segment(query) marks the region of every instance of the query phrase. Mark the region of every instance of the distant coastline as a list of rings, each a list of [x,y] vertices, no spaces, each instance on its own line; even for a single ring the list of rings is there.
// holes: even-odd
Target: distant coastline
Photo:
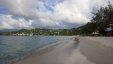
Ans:
[[[66,36],[71,35],[77,35],[76,28],[70,29],[42,29],[36,28],[38,29],[19,29],[21,30],[6,32],[8,31],[4,32],[0,32],[0,35],[7,35],[11,36],[9,35],[16,36],[26,36],[39,35],[53,35],[51,36],[62,35],[60,36],[65,35],[63,36],[68,35]]]

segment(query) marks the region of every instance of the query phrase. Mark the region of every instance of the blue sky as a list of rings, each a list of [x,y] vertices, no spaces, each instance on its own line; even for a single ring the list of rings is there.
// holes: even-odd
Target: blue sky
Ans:
[[[106,6],[108,4],[108,0],[0,0],[0,30],[3,29],[15,29],[28,28],[26,29],[35,28],[54,28],[52,29],[60,28],[58,29],[67,28],[75,28],[85,24],[88,22],[90,22],[90,20],[93,15],[90,13],[94,10],[98,10],[101,6]],[[112,4],[113,2],[112,0],[109,0]]]
[[[4,7],[0,7],[0,14],[7,14],[8,12],[8,10]]]

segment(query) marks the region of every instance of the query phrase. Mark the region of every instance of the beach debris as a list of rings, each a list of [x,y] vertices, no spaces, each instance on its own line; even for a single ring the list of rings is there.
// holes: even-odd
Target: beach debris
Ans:
[[[80,43],[79,39],[77,38],[74,39],[74,40],[76,44]]]

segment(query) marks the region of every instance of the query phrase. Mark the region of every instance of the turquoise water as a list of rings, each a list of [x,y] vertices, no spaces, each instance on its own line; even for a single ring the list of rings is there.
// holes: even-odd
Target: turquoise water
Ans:
[[[30,54],[34,52],[33,51],[39,50],[38,49],[53,43],[56,43],[58,41],[64,40],[69,38],[65,36],[66,37],[62,36],[0,36],[0,64],[6,64],[10,61],[14,59],[18,59]]]

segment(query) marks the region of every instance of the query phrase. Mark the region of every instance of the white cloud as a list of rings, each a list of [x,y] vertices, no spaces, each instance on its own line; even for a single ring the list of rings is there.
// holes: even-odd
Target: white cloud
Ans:
[[[32,27],[31,25],[33,21],[31,20],[26,21],[24,18],[15,19],[11,16],[13,15],[0,15],[0,29],[14,29],[27,28],[31,28],[29,27],[33,28]]]
[[[63,1],[57,0],[59,1],[53,0],[0,0],[0,6],[4,7],[8,9],[9,13],[8,15],[0,15],[0,21],[1,27],[0,25],[1,30],[3,28],[24,28],[22,27],[28,28],[32,27],[37,28],[41,27],[46,28],[44,27],[53,28],[71,28],[79,26],[84,24],[90,21],[90,20],[92,16],[91,12],[98,9],[102,6],[106,6],[108,4],[107,0],[61,0]],[[14,16],[19,18],[20,19],[16,19],[12,17]],[[111,0],[110,1],[113,3],[113,1]]]
[[[34,9],[35,9],[37,5],[37,1],[35,0],[0,0],[0,2],[1,6],[2,6],[6,7],[9,11],[10,14],[14,14],[14,15],[26,17],[30,18],[35,17]]]

